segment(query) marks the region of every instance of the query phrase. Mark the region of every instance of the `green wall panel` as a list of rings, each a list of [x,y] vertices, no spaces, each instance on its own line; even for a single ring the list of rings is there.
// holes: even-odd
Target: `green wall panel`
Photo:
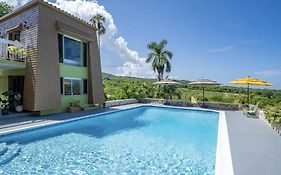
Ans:
[[[88,68],[86,67],[74,66],[66,64],[60,64],[60,76],[63,77],[79,78],[84,79],[88,79]]]

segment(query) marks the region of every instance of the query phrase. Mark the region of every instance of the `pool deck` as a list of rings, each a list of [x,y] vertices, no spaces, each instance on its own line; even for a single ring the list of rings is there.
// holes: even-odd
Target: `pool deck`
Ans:
[[[281,160],[281,137],[261,119],[249,118],[245,117],[240,111],[226,111],[226,119],[229,137],[230,148],[231,150],[234,173],[236,175],[281,175],[281,170],[279,167]],[[66,113],[44,116],[33,116],[28,114],[16,116],[0,116],[0,134],[7,131],[16,130],[25,127],[30,127],[45,124],[55,123],[69,119],[78,118],[83,116],[122,109],[139,105],[140,104],[135,104],[131,105],[127,105],[116,107],[89,110],[76,113]]]
[[[226,118],[228,130],[230,146],[231,151],[234,174],[241,175],[280,175],[281,173],[280,162],[281,164],[281,136],[276,133],[270,126],[261,119],[245,117],[241,111],[226,111]]]

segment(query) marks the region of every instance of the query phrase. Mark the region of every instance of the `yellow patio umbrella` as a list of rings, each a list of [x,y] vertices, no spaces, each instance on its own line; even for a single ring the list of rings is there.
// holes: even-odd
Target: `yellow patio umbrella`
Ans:
[[[248,98],[247,100],[249,105],[250,97],[249,93],[250,89],[250,85],[259,86],[272,86],[272,84],[263,80],[258,80],[260,79],[253,78],[249,76],[244,78],[243,78],[229,82],[229,84],[245,85],[247,85],[247,92]]]

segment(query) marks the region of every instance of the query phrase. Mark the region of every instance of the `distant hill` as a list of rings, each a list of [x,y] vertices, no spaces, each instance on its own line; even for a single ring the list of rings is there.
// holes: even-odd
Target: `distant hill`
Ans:
[[[103,72],[102,75],[103,79],[118,79],[127,80],[138,81],[142,81],[146,82],[149,81],[149,82],[153,81],[153,82],[158,80],[155,78],[147,78],[133,77],[123,76],[119,76],[108,73]],[[176,80],[175,78],[175,81],[177,81],[181,83],[182,84],[187,84],[191,82],[192,81],[186,80]]]

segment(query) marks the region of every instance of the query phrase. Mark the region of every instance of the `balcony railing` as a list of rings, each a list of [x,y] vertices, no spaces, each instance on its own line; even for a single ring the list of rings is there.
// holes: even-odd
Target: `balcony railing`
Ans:
[[[6,39],[4,39],[0,38],[0,60],[9,60],[13,61],[26,62],[27,56],[27,52],[25,46],[21,43],[17,41],[13,41]]]

